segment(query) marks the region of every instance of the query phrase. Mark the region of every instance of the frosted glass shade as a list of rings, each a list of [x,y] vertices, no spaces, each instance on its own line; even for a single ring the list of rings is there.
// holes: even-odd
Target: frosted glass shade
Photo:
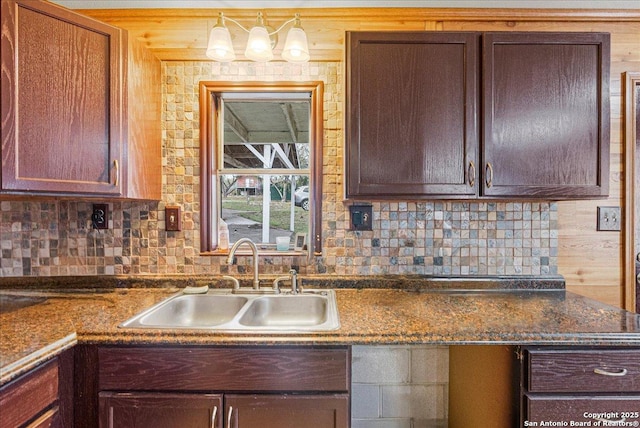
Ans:
[[[211,31],[206,52],[206,56],[217,61],[224,62],[229,62],[234,60],[236,56],[235,55],[232,44],[230,34],[227,28],[223,26],[216,26]]]
[[[288,32],[283,51],[282,56],[286,61],[294,63],[301,63],[309,61],[310,57],[306,34],[302,28],[297,27],[293,27]]]
[[[250,31],[246,49],[245,52],[245,56],[250,59],[257,62],[266,62],[273,59],[273,55],[269,33],[265,27],[255,26]]]

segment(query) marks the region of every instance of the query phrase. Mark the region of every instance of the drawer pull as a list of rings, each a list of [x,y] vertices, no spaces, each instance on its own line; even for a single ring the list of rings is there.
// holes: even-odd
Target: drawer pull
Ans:
[[[599,368],[595,368],[593,373],[606,376],[611,376],[620,377],[624,376],[628,373],[627,369],[619,369],[616,371],[611,371]]]
[[[212,414],[211,422],[211,426],[212,428],[216,428],[217,426],[217,415],[218,407],[216,406],[214,406]]]

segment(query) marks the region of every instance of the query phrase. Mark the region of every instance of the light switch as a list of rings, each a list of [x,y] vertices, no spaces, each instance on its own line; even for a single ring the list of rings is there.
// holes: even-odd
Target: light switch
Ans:
[[[621,231],[621,212],[620,207],[598,207],[598,212],[597,231]]]
[[[166,206],[165,209],[165,231],[181,231],[181,211],[179,206]]]

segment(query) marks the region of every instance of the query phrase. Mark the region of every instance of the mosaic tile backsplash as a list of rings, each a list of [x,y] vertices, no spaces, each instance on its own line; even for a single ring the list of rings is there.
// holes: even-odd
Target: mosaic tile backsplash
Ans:
[[[142,275],[147,274],[246,274],[252,270],[250,257],[238,257],[238,265],[226,266],[223,257],[200,256],[199,217],[199,114],[198,85],[201,80],[247,81],[322,80],[325,84],[324,105],[323,180],[323,253],[309,260],[300,256],[268,256],[261,259],[261,273],[272,274],[285,273],[294,265],[303,274],[369,275],[378,274],[459,275],[520,275],[557,274],[557,208],[555,203],[534,202],[373,202],[373,231],[348,231],[348,206],[343,201],[343,79],[341,63],[312,63],[301,65],[277,63],[252,63],[164,62],[163,67],[163,200],[159,202],[110,202],[109,230],[92,230],[91,223],[92,202],[63,200],[39,201],[0,201],[0,276]],[[183,214],[182,232],[164,231],[164,205],[181,205]]]

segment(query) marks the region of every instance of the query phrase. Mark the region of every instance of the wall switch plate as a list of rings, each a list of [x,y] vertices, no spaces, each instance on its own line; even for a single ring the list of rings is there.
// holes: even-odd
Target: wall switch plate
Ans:
[[[350,225],[350,230],[363,231],[372,231],[372,205],[350,205],[349,208],[351,218]]]
[[[91,218],[92,224],[93,229],[108,229],[108,217],[109,215],[108,204],[93,204],[93,209]]]
[[[621,231],[621,212],[620,207],[606,207],[598,207],[598,212],[597,231]]]
[[[165,209],[165,231],[181,231],[181,210],[179,206],[166,206]]]

